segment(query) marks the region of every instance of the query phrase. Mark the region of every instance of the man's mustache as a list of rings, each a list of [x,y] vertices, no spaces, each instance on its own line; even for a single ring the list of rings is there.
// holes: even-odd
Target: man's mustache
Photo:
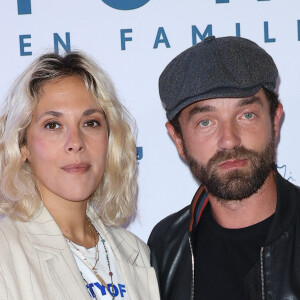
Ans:
[[[238,146],[240,147],[235,147],[231,150],[218,150],[210,159],[207,164],[207,167],[210,168],[223,162],[228,160],[235,159],[251,159],[255,157],[259,156],[259,153],[253,150],[248,149],[243,146]]]

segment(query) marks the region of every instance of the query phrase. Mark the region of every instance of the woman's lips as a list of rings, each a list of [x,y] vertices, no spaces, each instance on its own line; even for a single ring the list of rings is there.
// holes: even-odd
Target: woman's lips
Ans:
[[[248,163],[247,159],[231,159],[233,160],[228,160],[220,164],[219,163],[219,168],[222,169],[226,169],[239,168],[244,166]]]
[[[83,163],[79,163],[75,164],[72,164],[66,165],[60,168],[63,170],[69,173],[78,174],[82,174],[88,171],[91,166],[89,165],[91,164]]]

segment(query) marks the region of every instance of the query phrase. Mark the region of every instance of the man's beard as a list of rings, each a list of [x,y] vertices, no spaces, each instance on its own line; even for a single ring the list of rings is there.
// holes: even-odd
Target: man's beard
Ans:
[[[259,152],[247,149],[244,146],[236,147],[231,150],[221,150],[215,153],[206,165],[200,163],[188,153],[188,152],[183,140],[183,148],[186,159],[194,176],[204,185],[209,193],[222,201],[237,200],[241,200],[249,197],[261,188],[269,174],[273,170],[275,154],[275,148],[274,135],[263,151]],[[247,159],[249,166],[243,170],[239,169],[230,170],[226,172],[220,172],[218,169],[218,165],[223,162],[232,159]]]

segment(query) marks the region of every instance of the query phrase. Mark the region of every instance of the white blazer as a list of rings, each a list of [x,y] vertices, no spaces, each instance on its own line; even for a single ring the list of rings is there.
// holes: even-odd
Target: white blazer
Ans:
[[[67,243],[58,226],[46,208],[42,207],[29,222],[14,221],[4,215],[0,220],[0,299],[19,300],[39,300],[43,299],[60,300],[70,299],[74,300],[91,299],[77,266],[73,255]],[[110,245],[120,269],[131,300],[153,300],[160,299],[159,292],[154,269],[149,264],[149,249],[141,240],[125,229],[105,226],[90,207],[87,214],[96,228],[101,231]]]

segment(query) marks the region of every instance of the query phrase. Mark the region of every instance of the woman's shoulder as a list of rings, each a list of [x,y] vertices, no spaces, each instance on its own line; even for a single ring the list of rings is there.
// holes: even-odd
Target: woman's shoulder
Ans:
[[[122,254],[129,255],[131,259],[135,260],[135,265],[146,267],[150,267],[150,251],[148,245],[133,233],[121,227],[106,227],[107,231],[114,243]]]
[[[139,247],[146,247],[148,250],[148,247],[144,241],[143,241],[133,233],[126,229],[122,227],[109,227],[108,229],[111,233],[111,234],[120,236],[130,243]]]
[[[11,218],[6,215],[0,215],[0,240],[5,239],[5,236],[10,236],[17,235],[19,226],[16,225],[16,221],[12,220]]]
[[[20,243],[20,236],[24,236],[22,234],[23,229],[21,228],[23,227],[22,222],[12,220],[10,217],[1,215],[0,218],[0,252],[2,255],[7,252],[11,252],[11,249],[15,249],[19,247],[16,245]]]
[[[117,243],[115,244],[124,243],[129,245],[132,247],[137,249],[137,250],[141,249],[147,253],[149,253],[149,249],[145,242],[144,242],[138,237],[134,234],[126,229],[120,226],[111,226],[105,225],[99,217],[95,212],[92,207],[88,207],[88,214],[91,219],[93,224],[106,234],[110,235],[110,237]]]
[[[147,254],[149,253],[149,249],[145,242],[143,241],[133,233],[126,229],[122,227],[118,226],[105,226],[110,235],[117,241],[121,241],[136,249],[141,251],[141,250]]]

